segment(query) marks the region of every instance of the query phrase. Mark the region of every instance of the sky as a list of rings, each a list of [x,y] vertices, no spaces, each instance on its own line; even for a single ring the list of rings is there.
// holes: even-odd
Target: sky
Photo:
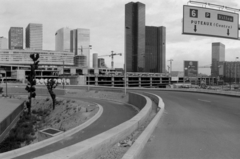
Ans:
[[[124,53],[124,36],[125,4],[132,1],[127,0],[0,0],[0,37],[3,36],[7,38],[10,27],[23,27],[25,36],[25,29],[29,23],[39,23],[43,24],[43,50],[55,50],[55,34],[58,29],[65,27],[69,27],[70,29],[83,28],[90,29],[90,44],[92,45],[91,54],[98,53],[99,56],[104,55],[110,55],[112,50],[116,53]],[[172,66],[172,71],[183,71],[183,61],[198,61],[199,66],[211,65],[211,51],[213,42],[222,42],[225,46],[225,61],[234,61],[236,57],[240,57],[240,41],[238,40],[201,36],[187,35],[183,35],[182,32],[183,5],[187,5],[189,0],[142,0],[138,2],[145,3],[146,11],[146,26],[166,26],[166,65],[170,66],[170,59],[173,59]],[[197,1],[212,3],[240,9],[240,0],[207,0],[205,1],[199,0]],[[114,67],[123,67],[124,61],[124,56],[114,56]],[[210,68],[199,69],[199,73],[210,74]],[[111,67],[111,57],[104,57],[108,67]]]

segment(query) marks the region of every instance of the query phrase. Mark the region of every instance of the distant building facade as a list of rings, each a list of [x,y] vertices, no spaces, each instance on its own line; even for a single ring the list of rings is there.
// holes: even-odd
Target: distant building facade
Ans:
[[[146,72],[161,73],[165,73],[166,69],[165,67],[166,55],[166,28],[162,26],[160,27],[146,26],[146,37],[145,42],[146,40],[145,51],[145,67],[144,71]]]
[[[144,72],[145,64],[144,55],[145,57],[145,4],[139,2],[133,3],[135,2],[130,2],[125,5],[125,34],[126,64],[126,71],[129,72]]]
[[[90,67],[90,48],[91,50],[90,43],[90,31],[89,29],[85,29],[79,28],[77,29],[71,30],[70,35],[70,51],[74,53],[76,55],[86,56],[86,67]]]
[[[58,30],[55,34],[55,51],[65,51],[70,52],[70,33],[71,29],[69,28],[62,28]]]
[[[39,61],[40,61],[39,65],[47,65],[62,66],[64,60],[64,65],[74,65],[74,55],[73,53],[65,52],[48,51],[42,50],[25,50],[21,49],[19,50],[13,49],[15,50],[0,50],[0,64],[2,65],[6,64],[11,65],[27,65],[32,64],[32,59],[30,58],[30,54],[37,53],[39,53],[40,56]]]
[[[23,49],[23,28],[21,27],[11,27],[8,34],[9,38],[8,36],[9,42],[9,49]]]
[[[223,71],[219,71],[220,75],[220,78],[226,82],[231,83],[236,83],[234,82],[239,83],[240,81],[240,61],[227,61],[223,62],[220,62],[220,66],[223,67],[219,69]]]
[[[216,77],[219,76],[219,70],[220,64],[219,66],[220,62],[226,61],[225,60],[225,45],[219,42],[215,42],[217,43],[212,43],[212,60],[211,75],[212,77]]]
[[[26,48],[29,48],[35,50],[42,50],[43,42],[43,29],[42,24],[37,24],[31,23],[27,26],[26,31]]]
[[[0,37],[0,49],[8,49],[8,39],[4,37]]]

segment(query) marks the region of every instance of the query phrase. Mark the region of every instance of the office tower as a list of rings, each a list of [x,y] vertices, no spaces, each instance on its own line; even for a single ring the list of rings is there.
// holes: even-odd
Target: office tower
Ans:
[[[70,31],[72,31],[68,28],[62,28],[58,30],[55,34],[55,51],[65,51],[70,52]]]
[[[86,56],[86,67],[90,67],[90,35],[90,31],[89,29],[85,29],[79,28],[77,29],[71,30],[70,37],[70,51],[74,53],[77,55]]]
[[[0,37],[0,49],[8,49],[8,39],[4,37]]]
[[[145,42],[146,40],[145,62],[145,68],[144,72],[163,73],[165,73],[166,70],[165,65],[166,58],[165,54],[166,50],[166,28],[163,26],[160,27],[146,26],[146,37]]]
[[[23,49],[23,28],[21,27],[11,27],[9,31],[9,49]]]
[[[129,72],[142,72],[144,71],[145,59],[144,61],[145,51],[145,4],[143,4],[139,2],[133,3],[135,2],[130,2],[125,5],[125,38],[126,66],[126,71]]]
[[[28,25],[26,29],[26,48],[28,48],[36,50],[42,50],[43,33],[42,28],[42,24],[37,24],[32,23],[28,24]]]
[[[219,62],[225,61],[225,45],[219,42],[215,42],[217,43],[212,43],[212,60],[211,75],[212,77],[216,77],[219,76]]]

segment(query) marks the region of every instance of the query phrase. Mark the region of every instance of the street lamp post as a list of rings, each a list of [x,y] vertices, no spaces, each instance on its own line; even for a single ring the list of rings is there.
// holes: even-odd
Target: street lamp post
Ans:
[[[131,28],[128,28],[130,27],[125,26],[124,33],[124,94],[126,97],[126,85],[127,81],[126,78],[127,80],[126,75],[127,71],[125,70],[127,69],[126,64],[126,43],[127,45],[126,38],[127,40],[126,34],[126,30]]]

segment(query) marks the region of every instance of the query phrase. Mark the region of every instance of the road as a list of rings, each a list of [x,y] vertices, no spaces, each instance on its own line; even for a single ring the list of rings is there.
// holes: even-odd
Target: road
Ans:
[[[59,142],[52,144],[48,146],[24,155],[18,157],[15,159],[27,159],[43,155],[57,150],[71,145],[84,140],[92,137],[103,132],[120,124],[128,120],[137,114],[137,111],[131,107],[124,104],[108,101],[98,99],[94,99],[88,98],[89,99],[83,98],[77,98],[75,99],[91,102],[95,102],[99,104],[103,107],[103,113],[99,119],[89,126],[78,133],[72,136],[68,139],[59,141]],[[73,97],[70,99],[74,99]]]
[[[165,112],[152,135],[151,139],[147,144],[143,156],[144,159],[230,159],[240,159],[240,98],[234,97],[195,93],[176,92],[164,91],[154,92],[163,98],[165,105]]]

